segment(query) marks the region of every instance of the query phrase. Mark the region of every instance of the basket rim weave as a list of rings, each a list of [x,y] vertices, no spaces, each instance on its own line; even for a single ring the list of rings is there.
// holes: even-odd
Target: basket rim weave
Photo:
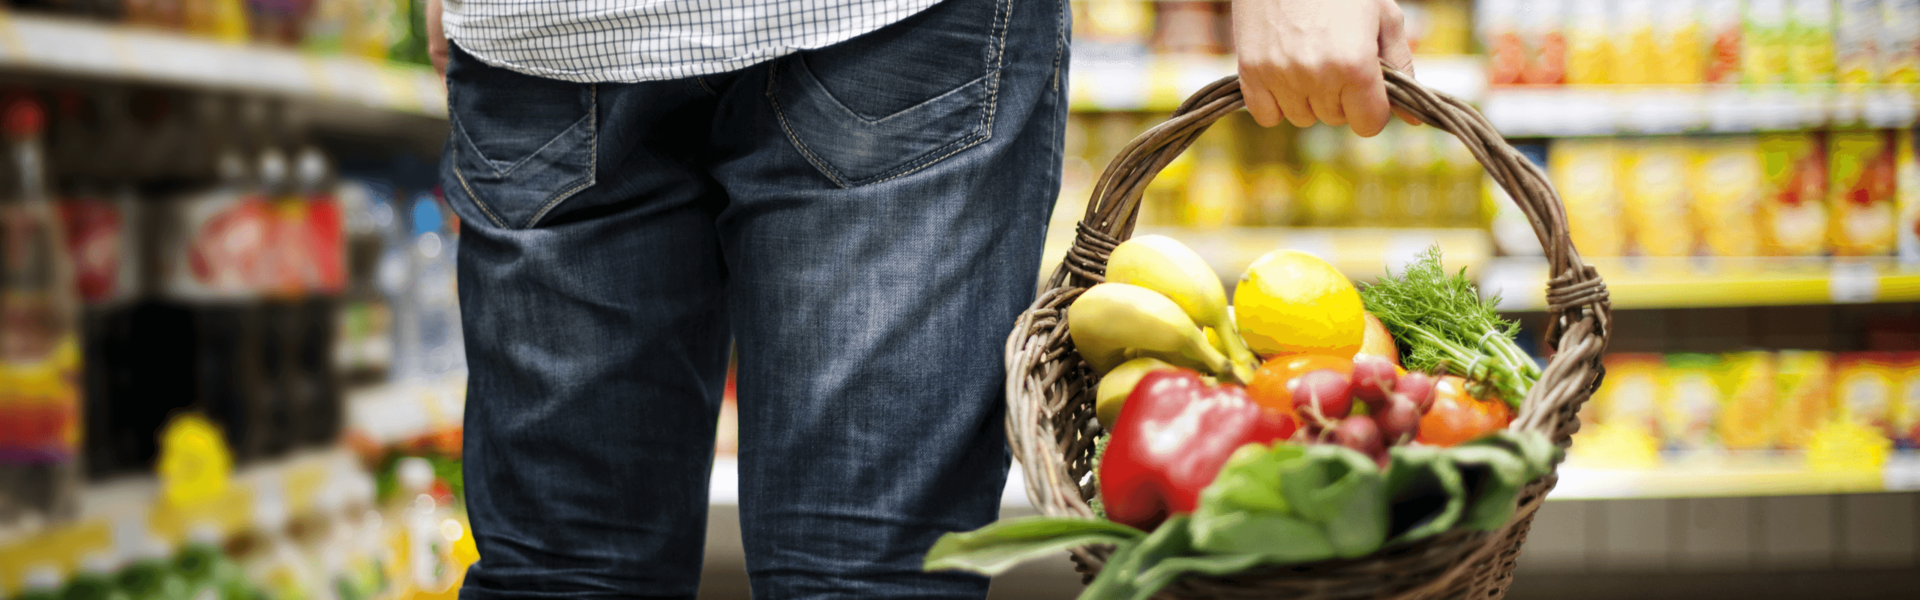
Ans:
[[[1096,493],[1088,477],[1094,440],[1102,431],[1093,417],[1093,389],[1099,380],[1074,351],[1065,326],[1070,303],[1087,288],[1102,281],[1109,252],[1133,234],[1146,184],[1219,119],[1244,107],[1237,75],[1206,85],[1180,105],[1169,119],[1152,127],[1121,149],[1099,178],[1068,253],[1018,320],[1006,344],[1006,432],[1010,449],[1022,465],[1027,495],[1040,514],[1093,517],[1087,501]],[[1382,64],[1390,104],[1459,139],[1528,218],[1543,248],[1549,270],[1546,298],[1550,360],[1520,406],[1510,429],[1538,431],[1564,447],[1579,426],[1576,413],[1602,379],[1601,359],[1611,330],[1611,306],[1604,281],[1580,256],[1569,236],[1566,209],[1543,171],[1511,147],[1485,117],[1467,103],[1429,88]],[[1161,592],[1160,598],[1367,598],[1502,597],[1511,578],[1512,563],[1535,511],[1558,477],[1550,473],[1523,488],[1515,515],[1503,529],[1489,533],[1452,532],[1357,559],[1251,570],[1231,576],[1185,577]],[[1078,547],[1071,554],[1087,580],[1100,571],[1110,547]]]

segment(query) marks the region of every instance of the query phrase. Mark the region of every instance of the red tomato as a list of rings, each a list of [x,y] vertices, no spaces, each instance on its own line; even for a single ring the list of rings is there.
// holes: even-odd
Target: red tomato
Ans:
[[[1498,399],[1486,400],[1473,398],[1468,392],[1466,380],[1456,376],[1442,376],[1434,389],[1434,401],[1431,409],[1421,420],[1415,439],[1420,443],[1438,446],[1451,446],[1482,437],[1507,426],[1513,419],[1512,412],[1505,402]]]

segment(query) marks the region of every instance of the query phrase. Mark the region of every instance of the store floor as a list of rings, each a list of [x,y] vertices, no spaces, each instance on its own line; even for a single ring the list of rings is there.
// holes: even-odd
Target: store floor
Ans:
[[[1920,596],[1920,493],[1902,493],[1796,497],[1552,502],[1535,522],[1534,534],[1508,598],[1512,600],[1701,600],[1914,599]],[[713,506],[701,600],[746,600],[750,598],[740,544],[737,506]],[[1063,556],[1059,560],[1025,564],[996,579],[989,600],[1070,600],[1082,590],[1070,562]],[[1029,510],[1008,509],[1003,516],[1032,514]]]

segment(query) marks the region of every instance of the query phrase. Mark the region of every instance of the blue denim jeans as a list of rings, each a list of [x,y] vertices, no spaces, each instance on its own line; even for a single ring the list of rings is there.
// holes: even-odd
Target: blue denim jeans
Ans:
[[[989,581],[973,575],[920,572],[924,553],[941,533],[978,528],[996,517],[1009,462],[1003,431],[1003,346],[1013,321],[1034,296],[1044,232],[1058,189],[1064,126],[1068,11],[1063,0],[947,0],[914,17],[855,39],[716,76],[629,84],[576,84],[517,74],[455,50],[447,75],[452,129],[442,166],[442,183],[463,224],[458,276],[470,372],[464,455],[468,507],[481,559],[466,576],[463,598],[694,597],[699,585],[716,422],[731,346],[738,359],[740,510],[752,590],[757,598],[980,598]]]

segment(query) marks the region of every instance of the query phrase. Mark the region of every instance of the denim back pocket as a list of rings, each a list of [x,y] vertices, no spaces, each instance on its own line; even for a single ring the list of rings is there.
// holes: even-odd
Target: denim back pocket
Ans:
[[[856,187],[912,173],[990,138],[1010,0],[946,0],[900,22],[829,47],[797,53],[776,62],[770,70],[767,93],[785,133],[803,156],[830,180],[843,187]]]
[[[596,127],[596,86],[526,75],[485,64],[454,47],[447,73],[449,110],[452,139],[448,156],[460,186],[494,225],[507,228],[531,228],[568,198],[595,183]]]

